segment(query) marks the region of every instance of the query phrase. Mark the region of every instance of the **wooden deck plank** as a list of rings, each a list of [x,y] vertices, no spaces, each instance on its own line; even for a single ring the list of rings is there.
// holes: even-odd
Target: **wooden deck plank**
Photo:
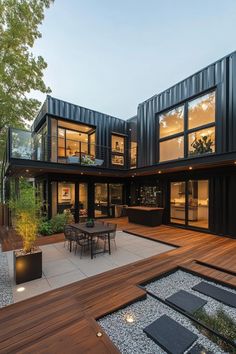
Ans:
[[[95,320],[100,317],[144,296],[145,292],[136,286],[137,285],[155,278],[180,266],[188,270],[232,286],[236,286],[236,277],[232,274],[228,274],[227,270],[236,270],[235,258],[236,240],[221,237],[201,232],[192,231],[163,225],[158,227],[146,227],[128,223],[126,218],[110,219],[109,221],[118,223],[118,228],[158,241],[174,244],[179,248],[128,265],[117,268],[63,287],[7,307],[0,310],[0,353],[30,353],[34,352],[41,353],[88,353],[118,353],[117,349],[105,334],[100,339],[95,335],[99,328]],[[196,263],[197,260],[206,262],[214,268]],[[222,271],[215,269],[214,265],[222,266]],[[53,237],[52,242],[58,242]]]

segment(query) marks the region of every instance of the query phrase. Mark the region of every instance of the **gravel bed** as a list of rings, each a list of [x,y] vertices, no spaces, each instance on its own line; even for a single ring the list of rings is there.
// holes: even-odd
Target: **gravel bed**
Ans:
[[[2,253],[0,248],[0,308],[8,305],[13,303],[13,296],[11,283],[9,275],[9,271],[8,264],[7,256],[3,253]]]
[[[225,352],[200,333],[190,320],[167,306],[148,295],[146,299],[135,303],[125,308],[104,317],[99,320],[98,322],[120,351],[125,354],[157,354],[166,353],[154,341],[147,337],[143,330],[145,327],[153,322],[161,316],[165,314],[197,335],[198,339],[193,345],[193,346],[198,343],[214,353],[220,354]],[[125,320],[127,315],[131,315],[134,319],[134,323],[129,323]]]
[[[183,271],[179,270],[167,276],[153,282],[145,286],[147,290],[154,293],[161,298],[165,299],[180,290],[185,290],[207,301],[207,303],[204,308],[208,314],[213,314],[219,309],[223,309],[236,323],[236,309],[228,306],[212,298],[191,289],[192,287],[196,285],[202,281],[215,285],[218,287],[236,294],[236,290],[226,287],[220,285],[220,284],[208,281],[203,278],[199,277]]]

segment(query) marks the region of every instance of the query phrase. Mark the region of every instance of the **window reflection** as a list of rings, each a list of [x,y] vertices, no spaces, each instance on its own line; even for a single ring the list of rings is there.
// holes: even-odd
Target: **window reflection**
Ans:
[[[159,116],[159,122],[160,138],[162,138],[183,132],[184,126],[184,106],[180,106]]]
[[[215,127],[205,129],[197,131],[189,134],[189,141],[188,152],[190,156],[192,156],[202,154],[211,153],[215,152]]]
[[[215,122],[215,92],[211,92],[211,93],[205,95],[197,98],[193,100],[188,103],[188,128],[190,129],[202,126],[211,123]]]
[[[181,136],[180,137],[172,139],[167,140],[162,142],[160,142],[160,162],[182,158],[184,157],[184,138],[185,137]]]

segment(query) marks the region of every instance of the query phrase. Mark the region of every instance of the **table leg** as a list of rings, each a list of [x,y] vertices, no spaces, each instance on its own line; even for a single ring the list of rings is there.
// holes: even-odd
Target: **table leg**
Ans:
[[[91,259],[93,259],[93,247],[92,236],[90,236],[90,240],[91,254]]]
[[[111,254],[110,240],[110,233],[108,233],[108,244],[109,254]]]

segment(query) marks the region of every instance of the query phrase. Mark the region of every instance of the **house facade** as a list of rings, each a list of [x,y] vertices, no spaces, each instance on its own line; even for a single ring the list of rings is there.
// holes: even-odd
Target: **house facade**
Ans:
[[[2,199],[7,200],[10,194],[17,192],[19,176],[34,178],[38,192],[45,204],[45,212],[49,218],[68,209],[73,212],[76,222],[86,217],[117,217],[123,215],[125,205],[143,205],[164,207],[163,223],[227,236],[236,237],[236,224],[234,215],[236,208],[236,51],[210,65],[161,93],[138,105],[137,115],[126,121],[48,96],[33,124],[30,132],[13,129],[9,130],[6,153],[2,171],[3,188]]]

